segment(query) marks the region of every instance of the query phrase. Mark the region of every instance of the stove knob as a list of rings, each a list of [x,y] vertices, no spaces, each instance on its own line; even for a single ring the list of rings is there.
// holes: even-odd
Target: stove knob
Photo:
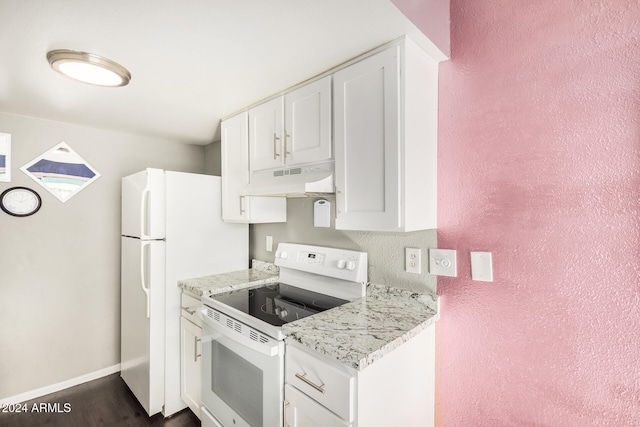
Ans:
[[[338,261],[337,266],[338,269],[344,269],[346,265],[346,261],[341,259],[341,260]]]
[[[346,266],[348,270],[352,271],[355,270],[356,266],[356,263],[352,261],[349,261]]]
[[[288,314],[288,311],[286,309],[282,309],[281,311],[280,309],[279,317],[282,319],[286,318]]]

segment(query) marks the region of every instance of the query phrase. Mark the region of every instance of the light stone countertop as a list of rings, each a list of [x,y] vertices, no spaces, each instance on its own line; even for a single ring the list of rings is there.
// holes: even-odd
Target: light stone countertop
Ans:
[[[253,260],[251,269],[243,270],[189,279],[179,280],[177,285],[181,288],[195,295],[202,297],[248,287],[252,287],[277,281],[279,277],[279,271],[278,267],[272,264],[259,261]]]
[[[329,357],[353,369],[361,370],[383,357],[431,325],[439,319],[437,300],[432,295],[415,293],[411,291],[374,284],[368,284],[366,297],[294,322],[283,325],[282,329],[288,340],[292,340]]]
[[[431,325],[439,319],[438,302],[434,296],[377,284],[368,284],[365,297],[332,309],[283,325],[282,332],[287,338],[331,358],[344,365],[357,370],[362,370],[392,351]],[[196,295],[206,296],[278,281],[278,271],[275,265],[254,260],[251,269],[179,281],[178,286]]]

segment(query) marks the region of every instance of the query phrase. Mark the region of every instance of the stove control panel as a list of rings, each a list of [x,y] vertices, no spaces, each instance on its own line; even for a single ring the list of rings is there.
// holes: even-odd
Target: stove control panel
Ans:
[[[311,265],[324,266],[326,259],[326,254],[318,252],[300,251],[298,254],[298,262],[304,264]]]
[[[280,243],[275,255],[275,263],[277,266],[341,279],[350,281],[363,283],[367,281],[367,253],[334,248],[323,247],[286,243]]]

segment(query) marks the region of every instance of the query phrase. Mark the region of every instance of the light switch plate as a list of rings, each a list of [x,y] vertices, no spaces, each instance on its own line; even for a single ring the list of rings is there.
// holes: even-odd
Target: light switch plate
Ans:
[[[457,274],[456,250],[438,249],[429,249],[429,273],[433,275],[456,277]]]
[[[421,249],[417,248],[405,248],[405,272],[419,274],[421,273]]]
[[[493,282],[492,261],[492,256],[491,252],[471,252],[471,260],[472,280],[480,281]]]
[[[271,236],[266,236],[266,240],[265,243],[266,247],[266,251],[270,251],[269,252],[273,251],[273,237]]]

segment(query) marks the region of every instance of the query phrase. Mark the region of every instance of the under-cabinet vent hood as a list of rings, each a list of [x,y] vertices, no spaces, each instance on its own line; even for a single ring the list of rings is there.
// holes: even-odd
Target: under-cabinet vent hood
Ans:
[[[298,197],[313,196],[318,194],[335,193],[334,180],[334,161],[324,163],[293,167],[289,167],[269,170],[252,172],[246,194],[256,196],[277,196]]]

